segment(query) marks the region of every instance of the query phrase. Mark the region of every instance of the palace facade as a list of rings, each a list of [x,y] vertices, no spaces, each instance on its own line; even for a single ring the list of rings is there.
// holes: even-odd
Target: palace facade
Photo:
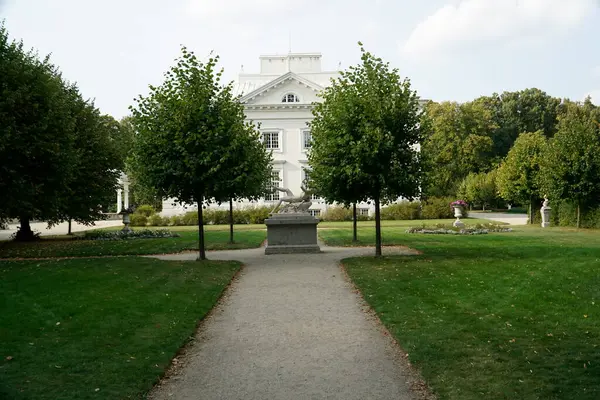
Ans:
[[[237,94],[241,95],[241,101],[244,105],[247,119],[259,126],[266,147],[272,150],[274,159],[272,185],[291,189],[295,195],[301,193],[301,185],[309,172],[307,155],[310,150],[310,133],[308,122],[312,119],[311,104],[318,100],[317,94],[330,84],[331,79],[339,76],[339,71],[323,71],[321,64],[322,57],[320,53],[290,53],[286,55],[260,56],[260,73],[240,73],[235,89]],[[164,199],[161,216],[179,215],[197,209],[197,205],[180,205],[175,203],[173,199]],[[274,206],[280,198],[281,192],[275,192],[256,202],[243,201],[234,203],[234,207],[238,208],[253,205],[260,205]],[[314,197],[310,212],[317,217],[329,207],[322,199]],[[364,203],[357,205],[359,215],[371,215],[374,211],[374,206]],[[222,204],[219,208],[227,208],[229,204]],[[215,204],[210,207],[219,207]]]

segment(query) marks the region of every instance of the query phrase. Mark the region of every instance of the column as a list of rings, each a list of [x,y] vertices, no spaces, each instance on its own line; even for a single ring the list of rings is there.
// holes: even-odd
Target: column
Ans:
[[[121,212],[122,210],[122,191],[119,187],[119,189],[117,189],[117,213]]]
[[[129,207],[129,183],[130,182],[126,181],[124,183],[124,205],[125,209],[128,209]]]

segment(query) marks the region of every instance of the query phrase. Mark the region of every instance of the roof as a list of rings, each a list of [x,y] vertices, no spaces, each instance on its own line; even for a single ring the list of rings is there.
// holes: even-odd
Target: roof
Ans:
[[[293,72],[287,72],[286,74],[282,75],[275,79],[242,96],[240,100],[243,104],[267,92],[271,89],[276,87],[284,83],[289,80],[295,80],[309,88],[313,89],[315,91],[321,91],[323,87],[309,80],[304,78]]]

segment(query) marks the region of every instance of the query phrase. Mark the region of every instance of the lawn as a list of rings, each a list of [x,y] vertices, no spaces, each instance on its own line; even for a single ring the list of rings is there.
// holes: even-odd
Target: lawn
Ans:
[[[0,258],[16,258],[67,257],[104,256],[129,255],[140,255],[174,253],[189,250],[198,250],[198,235],[197,230],[187,230],[171,229],[181,235],[177,238],[137,239],[115,241],[93,240],[77,240],[65,237],[43,238],[39,241],[30,243],[19,243],[8,241],[0,242]],[[259,247],[266,238],[266,230],[241,230],[235,233],[234,244],[228,244],[229,232],[224,230],[206,230],[205,237],[207,250],[216,250],[254,248]]]
[[[57,260],[51,261],[0,261],[0,398],[13,400],[26,399],[116,399],[139,398],[152,387],[180,348],[193,333],[198,323],[212,307],[241,264],[234,262],[179,262],[137,257]]]
[[[424,225],[429,226],[440,224],[452,224],[456,219],[429,219],[425,220],[381,220],[381,227],[394,227],[405,228]],[[321,229],[324,228],[328,229],[333,228],[345,228],[352,229],[352,222],[346,221],[341,222],[320,222],[317,227]],[[465,218],[460,219],[467,224],[476,224],[481,223],[481,224],[493,222],[487,219]],[[375,228],[375,220],[370,220],[368,221],[357,221],[358,228]],[[504,223],[495,222],[502,225]]]
[[[425,379],[441,399],[599,399],[600,392],[600,232],[518,227],[515,232],[473,236],[427,235],[407,234],[401,228],[388,228],[383,231],[384,243],[404,245],[423,251],[423,256],[348,259],[343,262],[351,278],[400,344],[409,354],[410,361],[420,368]],[[328,244],[349,245],[352,238],[349,229],[321,230],[320,235]],[[370,228],[359,232],[362,243],[372,245],[375,240]]]

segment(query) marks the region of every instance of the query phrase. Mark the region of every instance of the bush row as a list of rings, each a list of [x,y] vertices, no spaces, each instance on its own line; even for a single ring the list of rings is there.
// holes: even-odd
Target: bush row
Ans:
[[[456,199],[445,196],[444,198],[430,198],[425,201],[402,201],[398,203],[391,204],[381,210],[381,218],[384,220],[407,220],[430,219],[450,219],[454,218],[454,210],[450,207],[450,203]],[[468,217],[468,209],[463,210],[463,217]]]
[[[428,219],[449,219],[455,217],[450,205],[454,198],[431,198],[426,201],[402,201],[381,208],[381,220],[405,220]],[[191,211],[181,215],[166,217],[162,217],[156,213],[152,206],[144,205],[137,208],[134,214],[130,217],[132,226],[186,226],[198,224],[198,211]],[[233,210],[233,224],[263,224],[265,219],[268,218],[271,208],[264,206],[260,207],[256,206]],[[318,217],[323,221],[352,221],[352,209],[333,205]],[[209,209],[203,209],[203,220],[204,224],[220,225],[229,223],[229,210]],[[357,220],[362,221],[375,219],[373,217],[359,215]],[[467,217],[467,210],[464,210],[464,217]]]
[[[448,198],[431,198],[426,201],[402,201],[398,203],[393,203],[381,208],[381,220],[407,220],[430,219],[450,219],[454,218],[454,212],[450,205],[454,198],[446,197]],[[352,208],[331,207],[319,217],[324,221],[352,221]],[[373,220],[374,216],[369,217],[360,215],[356,218],[360,221],[363,220]],[[468,217],[468,210],[463,210],[463,217]]]
[[[151,206],[140,206],[136,210],[136,212],[130,216],[132,226],[181,226],[198,225],[198,211],[190,211],[182,215],[178,215],[169,217],[163,217],[155,213]],[[242,209],[233,209],[233,220],[234,224],[263,224],[265,219],[268,218],[271,208],[266,207],[249,207]],[[209,209],[203,209],[203,220],[204,224],[213,224],[217,225],[229,223],[229,210]]]

